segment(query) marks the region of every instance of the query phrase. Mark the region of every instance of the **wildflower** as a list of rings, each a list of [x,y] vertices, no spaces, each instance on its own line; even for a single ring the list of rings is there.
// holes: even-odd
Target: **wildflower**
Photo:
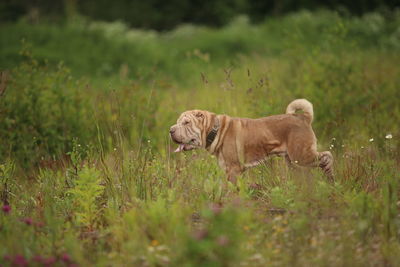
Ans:
[[[212,203],[210,206],[210,208],[214,215],[217,215],[221,213],[223,208],[221,204],[217,203]]]
[[[71,258],[67,253],[63,253],[65,254],[62,254],[61,259],[63,262],[67,263],[71,262]]]
[[[361,149],[364,149],[364,146],[361,146]]]
[[[44,222],[35,222],[35,226],[39,228],[44,227],[45,223],[44,225]]]
[[[386,135],[385,138],[388,139],[392,139],[393,135],[392,137],[392,133],[391,135],[390,133]]]
[[[112,149],[115,151],[118,149],[116,148]]]
[[[275,254],[279,254],[280,253],[280,249],[278,248],[274,249],[272,252]]]
[[[193,235],[194,239],[199,240],[201,240],[207,237],[208,235],[208,231],[205,229],[200,229],[196,231],[196,233],[195,231]]]
[[[157,240],[152,240],[151,243],[152,246],[154,247],[159,245],[159,241]]]
[[[24,257],[25,256],[23,256],[19,254],[18,254],[16,255],[15,255],[12,261],[12,266],[28,266],[28,262],[27,261]]]
[[[218,237],[216,241],[218,245],[223,246],[225,246],[229,244],[229,238],[227,236],[223,235],[222,235]]]
[[[7,214],[10,213],[11,210],[11,206],[7,205],[3,205],[2,210],[3,212]]]
[[[253,255],[249,258],[249,260],[254,261],[261,261],[263,260],[263,256],[259,253],[257,253]]]
[[[312,247],[315,247],[317,244],[318,243],[316,238],[314,237],[312,237],[310,241]]]
[[[21,220],[23,222],[28,225],[32,225],[33,224],[33,220],[32,219],[28,217],[29,218],[25,218]]]
[[[32,259],[34,262],[41,263],[45,260],[44,259],[43,257],[39,255],[35,255]]]
[[[375,139],[371,138],[370,137],[369,142],[373,142],[374,140]]]
[[[6,255],[3,257],[4,261],[11,261],[12,257],[10,255]]]
[[[50,257],[43,260],[43,265],[46,266],[52,266],[55,262],[56,264],[56,258],[54,257]]]

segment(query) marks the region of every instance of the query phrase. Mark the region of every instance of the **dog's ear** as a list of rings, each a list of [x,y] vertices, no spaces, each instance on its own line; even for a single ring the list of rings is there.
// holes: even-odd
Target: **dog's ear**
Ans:
[[[203,112],[199,111],[195,113],[195,115],[196,117],[201,119],[205,117],[204,116]]]

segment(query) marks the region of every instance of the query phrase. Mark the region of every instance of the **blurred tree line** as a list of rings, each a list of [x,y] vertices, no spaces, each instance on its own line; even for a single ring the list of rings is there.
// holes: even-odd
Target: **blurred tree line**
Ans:
[[[234,17],[241,14],[247,14],[253,22],[262,21],[267,15],[279,15],[301,9],[316,9],[323,8],[345,10],[350,13],[358,15],[379,9],[392,9],[400,6],[400,0],[116,0],[112,1],[106,0],[0,0],[0,22],[14,21],[23,16],[34,22],[44,18],[57,21],[78,13],[93,19],[109,21],[121,20],[133,27],[148,28],[159,30],[165,30],[170,29],[181,23],[190,23],[214,26],[221,26],[228,22]]]

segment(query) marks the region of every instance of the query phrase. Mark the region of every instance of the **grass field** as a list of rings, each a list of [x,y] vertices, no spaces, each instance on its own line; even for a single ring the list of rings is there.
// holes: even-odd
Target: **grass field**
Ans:
[[[400,258],[400,126],[400,14],[397,10],[387,14],[372,13],[356,18],[325,11],[313,13],[304,11],[277,18],[272,18],[259,25],[251,25],[245,17],[240,17],[227,26],[217,29],[188,25],[163,33],[130,29],[120,22],[110,23],[96,22],[77,17],[62,24],[41,23],[32,25],[24,21],[0,26],[0,68],[4,71],[0,88],[0,195],[2,203],[0,214],[0,266],[15,266],[209,266],[397,266]],[[235,116],[255,118],[284,112],[288,103],[296,98],[306,98],[313,103],[315,116],[313,127],[318,138],[319,150],[331,150],[335,159],[335,182],[330,184],[319,170],[289,170],[282,158],[273,158],[239,177],[238,190],[226,181],[214,158],[201,150],[174,154],[175,145],[169,139],[168,130],[183,110],[198,108]]]

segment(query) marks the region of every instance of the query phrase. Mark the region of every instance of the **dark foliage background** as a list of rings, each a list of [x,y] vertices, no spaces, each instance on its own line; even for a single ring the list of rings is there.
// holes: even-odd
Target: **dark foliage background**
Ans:
[[[253,22],[261,21],[270,15],[279,15],[289,12],[305,9],[310,10],[324,8],[339,10],[343,12],[357,15],[376,10],[389,10],[399,6],[400,0],[271,0],[267,1],[263,0],[149,0],[145,1],[139,0],[117,0],[113,1],[103,0],[87,0],[83,1],[75,0],[54,1],[50,0],[2,0],[0,4],[0,21],[17,21],[20,17],[25,16],[34,21],[44,18],[52,20],[61,20],[66,16],[76,12],[97,20],[109,21],[122,20],[132,27],[149,28],[159,30],[168,30],[179,24],[186,23],[202,24],[212,26],[222,26],[236,16],[242,14],[247,14]]]

